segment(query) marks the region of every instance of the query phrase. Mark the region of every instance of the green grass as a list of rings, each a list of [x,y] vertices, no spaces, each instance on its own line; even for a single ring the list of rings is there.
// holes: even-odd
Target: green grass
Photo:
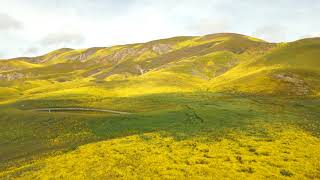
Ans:
[[[248,133],[259,134],[262,129],[251,129],[245,128],[258,123],[280,123],[302,127],[307,131],[319,136],[320,128],[318,121],[320,100],[298,100],[281,98],[246,96],[235,96],[224,94],[220,94],[201,92],[196,93],[174,94],[164,94],[141,96],[129,98],[113,98],[107,99],[100,104],[116,103],[121,109],[136,113],[132,115],[117,115],[68,112],[37,112],[29,110],[17,110],[26,108],[28,109],[49,106],[54,103],[56,107],[73,106],[71,101],[53,101],[47,100],[25,101],[19,102],[13,106],[6,105],[1,108],[1,142],[7,145],[0,149],[0,152],[5,159],[2,160],[2,167],[11,160],[24,159],[32,155],[38,155],[60,149],[69,149],[82,144],[99,140],[125,136],[135,134],[140,134],[150,132],[161,132],[179,139],[210,134],[218,136],[223,136],[225,131],[237,129]],[[75,101],[75,105],[81,106],[81,101]],[[60,143],[51,143],[56,141]]]
[[[117,115],[68,112],[36,112],[29,110],[17,110],[19,103],[13,106],[1,106],[1,128],[0,139],[3,145],[0,149],[2,169],[15,164],[24,164],[30,160],[50,156],[58,150],[72,150],[83,144],[133,135],[140,135],[144,137],[146,133],[159,133],[163,137],[171,137],[178,141],[184,141],[198,137],[209,138],[215,142],[228,137],[230,133],[243,133],[259,139],[274,138],[269,134],[280,132],[286,127],[295,127],[316,137],[320,136],[319,111],[320,99],[296,99],[276,97],[264,97],[240,95],[236,96],[232,95],[201,92],[196,93],[174,94],[161,94],[119,99],[109,99],[108,101],[117,102],[118,106],[128,110],[136,108],[136,113],[132,115]],[[34,102],[22,102],[29,107],[38,107],[45,103],[39,100]],[[62,106],[67,104],[64,102],[56,102]],[[272,127],[271,130],[265,127]]]

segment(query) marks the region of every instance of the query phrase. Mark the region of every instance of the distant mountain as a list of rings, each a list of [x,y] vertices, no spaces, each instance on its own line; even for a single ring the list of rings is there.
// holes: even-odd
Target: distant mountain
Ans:
[[[13,85],[18,82],[29,82],[41,80],[51,84],[56,84],[76,81],[84,86],[90,86],[103,83],[108,84],[113,88],[129,88],[135,86],[129,93],[141,93],[135,91],[140,84],[146,84],[150,83],[160,87],[168,87],[166,91],[188,91],[199,90],[222,91],[248,93],[301,95],[319,95],[320,83],[320,60],[320,39],[318,38],[300,40],[295,42],[275,44],[266,42],[259,39],[239,34],[223,33],[192,37],[176,37],[143,43],[132,44],[109,47],[99,47],[77,50],[66,48],[60,49],[38,57],[24,57],[0,61],[0,81]],[[151,89],[145,88],[146,93],[152,93]],[[41,85],[31,87],[36,89]]]

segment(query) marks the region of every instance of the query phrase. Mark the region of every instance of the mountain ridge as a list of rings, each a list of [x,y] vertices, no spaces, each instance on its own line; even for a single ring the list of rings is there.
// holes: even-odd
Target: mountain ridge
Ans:
[[[246,35],[235,33],[216,33],[214,34],[209,34],[201,36],[176,36],[165,38],[158,39],[145,42],[124,44],[120,44],[111,46],[101,47],[92,47],[80,49],[77,49],[65,47],[50,51],[47,53],[37,56],[22,56],[10,58],[5,58],[0,60],[12,60],[25,59],[36,58],[41,57],[54,52],[63,51],[79,50],[95,48],[109,48],[121,46],[127,46],[139,44],[149,44],[156,43],[160,41],[165,41],[173,39],[189,39],[199,37],[203,37],[203,38],[222,35],[235,35],[251,37]],[[265,41],[260,39],[254,38],[252,39],[257,39],[258,41],[262,41],[267,42]]]
[[[319,73],[318,68],[319,62],[314,54],[318,53],[320,38],[309,38],[287,43],[271,43],[245,35],[230,33],[219,33],[202,36],[182,36],[150,41],[145,43],[138,43],[108,47],[98,47],[83,49],[62,48],[37,57],[17,58],[0,61],[0,80],[10,82],[14,81],[45,80],[52,83],[66,82],[81,78],[85,79],[84,85],[93,82],[98,84],[103,82],[109,84],[113,81],[128,82],[132,79],[151,81],[156,74],[164,77],[170,73],[173,79],[180,76],[184,79],[181,84],[185,83],[189,77],[206,88],[213,91],[223,91],[253,93],[270,94],[309,95],[318,94],[319,89],[317,77]],[[298,93],[291,92],[287,94],[291,87],[300,86]],[[247,75],[251,73],[256,74],[254,78]],[[243,79],[253,79],[245,83]],[[175,88],[182,89],[175,84]],[[277,86],[283,87],[281,91]],[[298,56],[295,51],[300,51]],[[251,82],[250,86],[244,87]],[[255,86],[254,82],[260,84]],[[314,74],[315,78],[309,75]],[[282,70],[283,72],[274,72]]]

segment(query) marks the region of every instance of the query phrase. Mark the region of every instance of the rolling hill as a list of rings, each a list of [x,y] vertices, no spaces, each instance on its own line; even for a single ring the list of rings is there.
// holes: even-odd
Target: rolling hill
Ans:
[[[97,47],[79,50],[63,48],[38,57],[24,57],[0,61],[0,178],[17,179],[50,178],[71,179],[81,179],[96,178],[100,179],[137,178],[142,175],[152,178],[198,178],[215,177],[219,178],[248,177],[253,179],[270,178],[280,178],[315,179],[320,178],[320,127],[320,38],[303,39],[294,42],[274,43],[239,34],[221,33],[202,36],[176,37],[148,42],[108,47]],[[80,108],[121,111],[128,114],[117,114],[92,111],[67,111],[62,108]],[[37,111],[42,108],[60,108],[60,111]]]

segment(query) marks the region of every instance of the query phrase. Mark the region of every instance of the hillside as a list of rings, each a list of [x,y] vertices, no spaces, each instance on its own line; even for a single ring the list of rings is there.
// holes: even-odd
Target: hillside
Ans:
[[[252,60],[245,64],[241,64],[213,81],[215,87],[225,90],[226,88],[230,88],[247,92],[276,94],[297,95],[315,95],[319,94],[319,83],[320,85],[319,77],[320,69],[318,68],[320,64],[319,58],[320,54],[319,48],[320,48],[320,38],[315,38],[313,39],[305,39],[290,43],[281,44],[263,56]]]
[[[215,34],[201,37],[178,37],[154,41],[142,44],[134,44],[104,48],[93,48],[78,50],[63,48],[42,56],[31,58],[18,58],[0,62],[0,79],[10,84],[21,82],[32,84],[34,80],[42,80],[53,86],[59,84],[72,84],[71,82],[81,80],[80,84],[89,86],[102,84],[112,86],[113,82],[117,81],[117,88],[122,85],[127,88],[142,81],[146,84],[169,79],[179,78],[179,85],[167,80],[168,87],[177,90],[200,88],[191,86],[190,82],[195,81],[194,85],[198,84],[204,89],[208,88],[213,91],[236,91],[248,93],[256,93],[302,95],[315,95],[319,93],[318,70],[319,39],[306,39],[291,43],[273,44],[249,37],[237,34]],[[167,84],[159,82],[160,86]]]
[[[63,48],[38,57],[23,57],[0,61],[0,178],[24,179],[43,178],[112,179],[144,176],[166,178],[194,178],[215,177],[219,178],[248,177],[255,179],[293,177],[299,179],[320,179],[320,152],[317,147],[320,146],[320,58],[320,38],[304,39],[292,42],[278,44],[239,34],[221,33],[203,36],[185,37],[176,37],[143,43],[83,49],[75,49]],[[63,108],[81,108],[120,111],[125,114],[106,113],[103,111],[70,111]],[[62,108],[59,111],[38,111],[43,108]]]

